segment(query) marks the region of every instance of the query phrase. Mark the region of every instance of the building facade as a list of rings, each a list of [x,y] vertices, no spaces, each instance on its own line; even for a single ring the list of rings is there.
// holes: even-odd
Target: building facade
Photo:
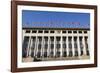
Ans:
[[[85,59],[89,59],[90,56],[89,45],[90,47],[89,42],[89,38],[90,34],[89,36],[90,30],[88,29],[83,28],[77,29],[60,29],[50,28],[52,29],[46,28],[42,28],[44,29],[38,28],[39,29],[31,28],[23,28],[22,33],[23,33],[23,37],[21,38],[23,38],[22,53],[23,62],[27,61],[29,61],[24,59],[31,58],[31,61],[41,61],[58,60],[70,60]]]

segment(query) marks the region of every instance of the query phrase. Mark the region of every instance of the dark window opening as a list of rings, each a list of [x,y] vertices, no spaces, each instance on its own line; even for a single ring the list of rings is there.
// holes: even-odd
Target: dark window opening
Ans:
[[[49,33],[49,31],[44,31],[44,33]]]
[[[87,31],[84,31],[84,33],[87,33]]]
[[[63,53],[63,57],[66,57],[67,56],[67,52],[65,50]]]
[[[41,56],[41,52],[38,52],[37,54],[37,58],[40,58]]]
[[[43,31],[41,30],[39,30],[38,33],[43,33]]]
[[[81,57],[83,54],[83,50],[81,50]]]
[[[56,57],[60,57],[60,52],[58,51],[57,50]]]
[[[26,30],[26,33],[30,33],[30,30]]]
[[[32,33],[36,33],[38,31],[33,30]]]
[[[54,33],[54,31],[50,31],[50,33]]]
[[[72,48],[72,37],[68,37],[68,41],[70,43],[68,43],[70,51]]]
[[[82,31],[79,31],[79,33],[82,33]]]
[[[44,52],[44,57],[47,57],[47,52]]]
[[[75,51],[75,55],[77,58],[78,54],[78,51]]]
[[[54,44],[51,44],[51,49],[55,48],[54,47]]]
[[[68,31],[68,33],[72,33],[72,31]]]
[[[66,31],[62,31],[62,33],[66,33]]]
[[[69,51],[69,57],[72,57],[73,53],[72,55],[72,51]]]
[[[77,33],[77,31],[73,31],[73,33]]]
[[[89,56],[90,55],[88,50],[85,52],[87,52],[87,56]]]
[[[54,52],[52,50],[50,53],[51,58],[52,57],[53,57]]]

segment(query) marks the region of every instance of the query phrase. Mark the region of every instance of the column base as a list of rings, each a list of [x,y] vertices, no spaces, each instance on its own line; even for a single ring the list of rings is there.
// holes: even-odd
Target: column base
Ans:
[[[67,57],[51,57],[41,58],[43,57],[39,58],[33,57],[35,58],[28,56],[30,57],[27,57],[22,59],[22,62],[31,62],[44,61],[53,61],[66,60],[66,61],[69,60],[81,60],[90,59],[90,56],[84,55],[80,56],[75,57],[77,56]]]

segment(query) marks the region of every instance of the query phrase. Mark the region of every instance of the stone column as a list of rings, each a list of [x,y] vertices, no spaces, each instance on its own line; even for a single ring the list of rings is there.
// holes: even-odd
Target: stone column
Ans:
[[[66,35],[66,45],[67,57],[69,55],[69,51],[68,40],[68,35]]]
[[[86,49],[85,42],[84,35],[82,39],[83,47],[83,54],[86,55]]]
[[[88,31],[88,37],[87,39],[88,49],[90,55],[90,34],[88,30],[87,33]]]
[[[72,36],[72,51],[73,55],[72,53],[73,57],[75,54],[74,42],[74,36]]]
[[[29,54],[30,50],[30,48],[31,36],[29,36],[29,40],[27,50],[27,56],[31,55]]]
[[[44,55],[44,47],[45,41],[44,40],[44,36],[42,36],[41,47],[41,56],[43,59]]]
[[[35,45],[34,52],[34,57],[37,53],[37,37],[36,35]]]
[[[32,50],[33,39],[31,37],[30,39],[30,45],[29,49],[30,47],[29,52],[29,56],[31,56]]]
[[[23,34],[22,32],[23,39],[22,37],[23,41],[21,42],[25,42],[24,41],[25,30],[22,30]]]
[[[54,36],[54,57],[56,54],[56,36]]]
[[[80,47],[79,36],[78,34],[77,38],[78,50],[78,55],[80,59],[81,52]]]
[[[61,58],[63,53],[63,49],[62,42],[63,44],[62,40],[62,36],[61,35],[60,45],[61,45],[60,52],[60,56]]]
[[[39,42],[38,35],[37,38],[37,43],[36,48],[37,46],[36,51],[36,58],[37,56],[38,50],[38,46]]]
[[[49,58],[50,52],[50,43],[49,45],[50,36],[48,36],[48,54],[47,52]]]

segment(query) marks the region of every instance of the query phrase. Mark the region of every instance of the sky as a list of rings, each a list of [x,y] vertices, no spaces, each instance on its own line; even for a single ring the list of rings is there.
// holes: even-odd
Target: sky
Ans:
[[[22,10],[22,27],[29,27],[27,28],[34,27],[40,27],[55,28],[90,28],[90,13],[83,13],[69,12],[62,12],[48,11],[42,11],[28,10]]]

